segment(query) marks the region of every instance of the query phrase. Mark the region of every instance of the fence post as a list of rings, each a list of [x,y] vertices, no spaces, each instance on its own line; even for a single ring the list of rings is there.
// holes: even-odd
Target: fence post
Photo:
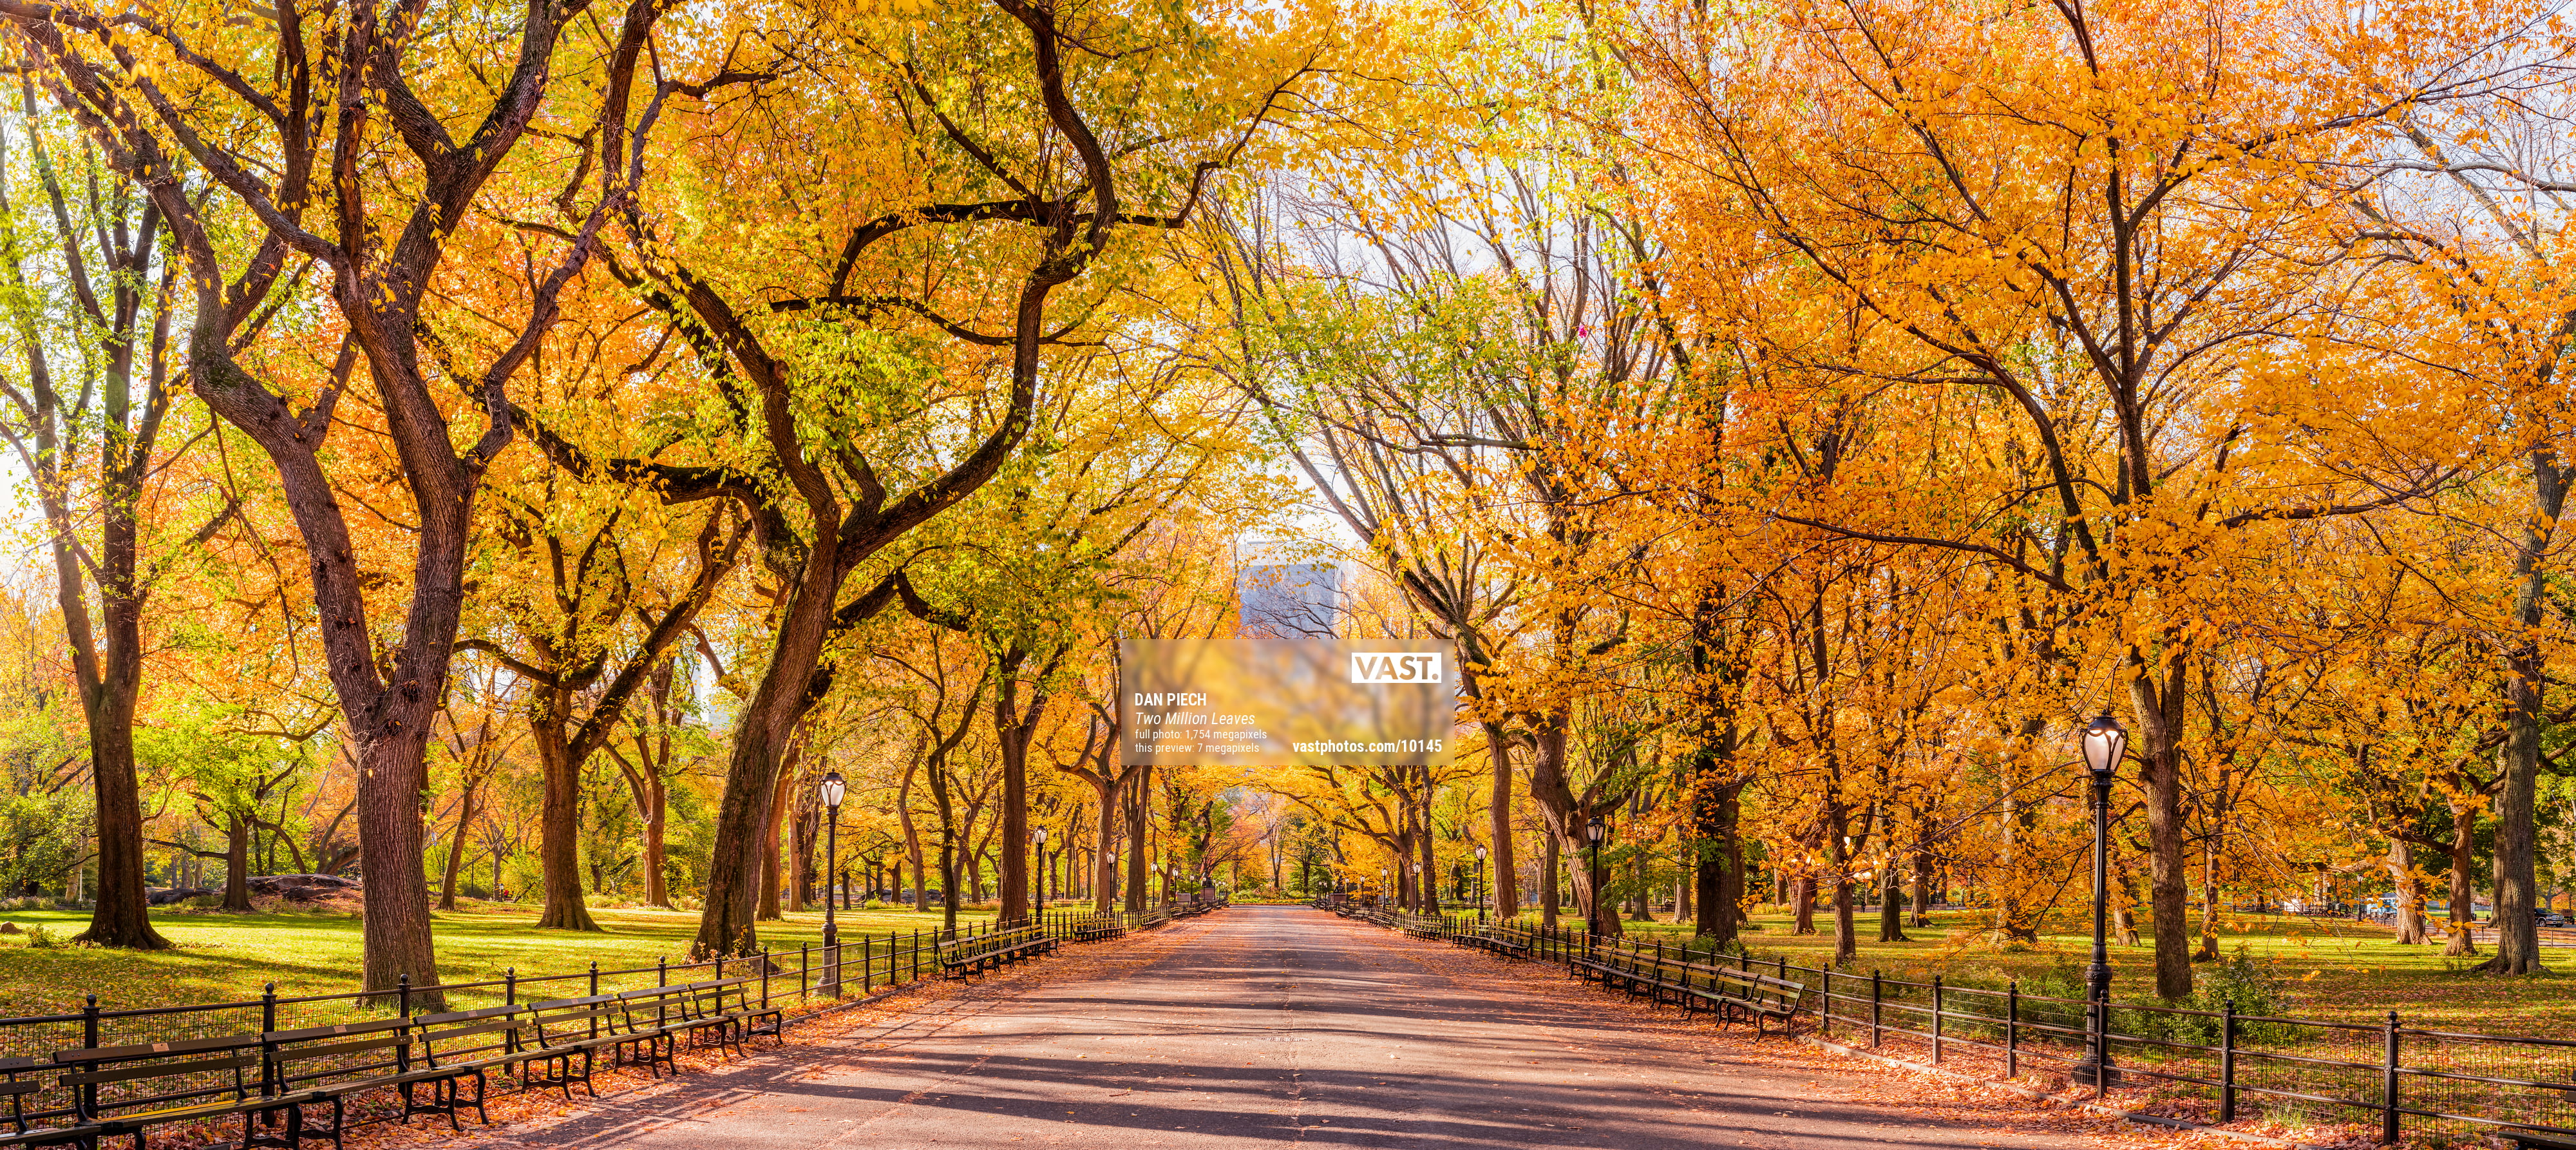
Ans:
[[[1883,1035],[1882,1006],[1883,1002],[1883,987],[1881,971],[1873,967],[1870,978],[1871,994],[1871,1045],[1874,1050],[1881,1045]]]
[[[762,1009],[771,1007],[771,975],[775,967],[771,952],[765,948],[759,955],[760,963],[760,988]]]
[[[263,1062],[260,1072],[260,1092],[262,1098],[272,1098],[284,1090],[284,1072],[281,1064],[271,1056],[276,1049],[267,1036],[276,1030],[276,989],[274,981],[264,984],[262,996],[262,1045]],[[404,1059],[408,1052],[408,1047],[397,1047],[397,1059]],[[273,1115],[263,1115],[265,1126],[274,1126]],[[398,1067],[398,1073],[408,1073],[407,1061]]]
[[[2386,1016],[2384,1040],[2385,1052],[2383,1070],[2383,1118],[2382,1143],[2395,1145],[2400,1138],[2399,1086],[2400,1037],[2397,1011],[2389,1010]]]
[[[1942,1039],[1944,999],[1942,977],[1937,974],[1932,977],[1931,1060],[1936,1067],[1941,1063],[1943,1055],[1943,1044]]]
[[[2009,979],[2007,993],[2006,1074],[2007,1080],[2018,1076],[2018,979]]]
[[[99,1000],[95,993],[86,994],[83,1012],[84,1038],[84,1048],[97,1050],[101,1045]],[[86,1083],[80,1087],[80,1112],[83,1119],[95,1114],[97,1101],[97,1083]]]
[[[872,937],[862,934],[862,993],[863,997],[871,993],[872,961]]]
[[[667,955],[657,956],[657,987],[668,987],[667,970]]]
[[[1821,971],[1820,994],[1818,1018],[1820,1038],[1829,1038],[1832,1004],[1833,1000],[1830,981],[1831,971],[1828,967]]]
[[[804,944],[800,946],[799,991],[799,1000],[803,1001],[809,996],[808,981],[811,964],[811,944]]]
[[[596,996],[600,993],[598,963],[595,959],[589,962],[588,979],[588,995]]]
[[[402,1017],[407,1018],[411,1015],[410,998],[410,982],[407,972],[398,974],[398,990],[399,1012]]]
[[[2236,1021],[2235,1006],[2232,997],[2222,1001],[2220,1048],[2220,1073],[2221,1081],[2219,1121],[2221,1125],[2235,1121],[2236,1113],[2235,1058]]]
[[[505,969],[505,1005],[516,1006],[516,988],[515,965]]]

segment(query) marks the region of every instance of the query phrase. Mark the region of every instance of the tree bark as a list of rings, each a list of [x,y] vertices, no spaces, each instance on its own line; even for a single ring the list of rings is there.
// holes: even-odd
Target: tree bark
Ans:
[[[1879,942],[1910,941],[1903,928],[1906,909],[1906,900],[1899,870],[1891,864],[1881,877],[1881,897]]]
[[[2488,973],[2523,975],[2544,973],[2537,936],[2537,853],[2535,807],[2542,755],[2543,695],[2548,673],[2542,635],[2549,571],[2544,561],[2565,508],[2570,469],[2558,463],[2554,448],[2545,440],[2528,452],[2535,496],[2533,513],[2519,536],[2515,564],[2514,632],[2505,641],[2504,709],[2505,739],[2498,752],[2501,781],[2497,799],[2493,854],[2495,954],[2477,968]]]
[[[2397,901],[2392,920],[2395,933],[2394,941],[2401,944],[2423,944],[2429,941],[2426,925],[2421,880],[2413,866],[2408,845],[2403,840],[2392,840],[2385,864],[2391,874]]]
[[[460,795],[458,819],[450,838],[448,856],[444,867],[441,894],[435,909],[446,912],[457,911],[456,894],[473,818],[478,813],[476,803],[480,789],[480,779],[465,784]]]
[[[2129,688],[2140,729],[2138,754],[2146,808],[2151,865],[2150,908],[2154,931],[2156,994],[2169,1002],[2189,996],[2193,983],[2188,902],[2189,872],[2184,853],[2188,830],[2183,813],[2184,784],[2181,740],[2185,666],[2180,655],[2168,653],[2161,665],[2134,663]]]
[[[250,851],[251,822],[239,812],[228,812],[226,823],[226,860],[227,872],[221,910],[237,912],[249,912],[253,910],[247,883],[251,868]]]
[[[540,761],[542,786],[539,850],[544,902],[537,928],[591,932],[602,930],[587,910],[580,870],[580,808],[582,799],[578,766],[569,761],[571,753],[566,736],[566,712],[571,706],[571,692],[560,687],[540,686],[531,728]]]
[[[1134,913],[1147,909],[1149,897],[1149,866],[1150,792],[1154,769],[1149,765],[1139,768],[1126,796],[1127,854],[1125,909]]]
[[[1490,789],[1488,801],[1491,880],[1490,894],[1495,916],[1504,922],[1516,918],[1520,907],[1512,813],[1513,767],[1507,731],[1500,724],[1484,723],[1483,728],[1491,761]]]
[[[2444,955],[2453,957],[2477,954],[2474,938],[2474,892],[2475,822],[2479,806],[2461,796],[2451,798],[2452,832],[2448,845],[2449,862],[2447,932]],[[2500,934],[2503,918],[2500,911],[2495,915]]]
[[[1558,925],[1561,908],[1561,897],[1563,864],[1559,842],[1555,835],[1543,832],[1540,837],[1542,865],[1545,878],[1541,893],[1541,921],[1543,926],[1552,929]]]
[[[1927,842],[1919,846],[1912,854],[1913,874],[1912,897],[1910,901],[1912,925],[1926,927],[1931,925],[1930,909],[1942,901],[1942,893],[1936,888],[1935,863],[1930,846]]]

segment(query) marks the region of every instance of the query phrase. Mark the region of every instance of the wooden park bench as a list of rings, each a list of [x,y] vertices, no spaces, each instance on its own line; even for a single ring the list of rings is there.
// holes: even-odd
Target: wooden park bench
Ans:
[[[1066,928],[1074,940],[1088,942],[1120,937],[1125,933],[1121,919],[1115,914],[1095,914],[1072,919]]]
[[[570,1101],[570,1086],[577,1082],[596,1098],[592,1079],[597,1051],[608,1050],[614,1056],[621,1048],[655,1042],[661,1032],[659,1027],[640,1032],[628,1028],[626,1009],[617,994],[603,994],[538,1002],[527,1007],[534,1044],[512,1059],[520,1066],[521,1089],[550,1086],[560,1088]],[[530,1068],[539,1068],[532,1078]]]
[[[419,1016],[412,1020],[422,1047],[423,1070],[444,1074],[426,1074],[395,1084],[402,1095],[404,1120],[415,1114],[443,1115],[458,1127],[457,1114],[468,1105],[475,1109],[481,1122],[489,1124],[485,1103],[489,1069],[511,1065],[531,1051],[533,1022],[524,1006],[505,1005]],[[469,1076],[476,1087],[471,1102],[462,1097],[461,1084]],[[428,1101],[421,1101],[417,1087],[428,1084]]]
[[[50,1065],[34,1057],[0,1058],[0,1096],[8,1099],[10,1131],[0,1134],[0,1146],[12,1147],[72,1143],[80,1142],[88,1135],[79,1127],[31,1127],[26,1105],[28,1098],[41,1090],[43,1083],[37,1075]]]
[[[1027,958],[1052,953],[1058,941],[1037,928],[1017,928],[958,940],[942,947],[940,960],[943,968],[952,978],[982,973]]]
[[[752,1001],[749,988],[756,979],[739,977],[692,984],[689,1016],[680,1026],[703,1041],[730,1047],[737,1053],[745,1053],[749,1039],[765,1034],[783,1043],[783,1010]]]
[[[131,1136],[137,1150],[145,1150],[147,1129],[168,1123],[242,1117],[241,1147],[267,1146],[295,1150],[303,1132],[301,1099],[271,1096],[264,1078],[264,1039],[260,1033],[245,1033],[112,1047],[57,1051],[52,1060],[65,1071],[59,1082],[74,1095],[73,1125],[0,1141],[0,1145],[80,1144],[94,1148],[101,1138]],[[268,1129],[281,1111],[286,1123],[283,1135]]]

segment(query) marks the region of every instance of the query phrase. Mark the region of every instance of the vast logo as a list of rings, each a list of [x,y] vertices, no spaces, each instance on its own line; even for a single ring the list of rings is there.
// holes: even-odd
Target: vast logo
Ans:
[[[1427,654],[1353,652],[1350,656],[1350,682],[1357,684],[1438,684],[1442,678],[1442,655],[1435,653]]]

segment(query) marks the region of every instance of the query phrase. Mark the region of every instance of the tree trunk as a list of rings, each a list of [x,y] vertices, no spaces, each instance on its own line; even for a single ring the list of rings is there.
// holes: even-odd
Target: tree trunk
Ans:
[[[1416,846],[1418,886],[1417,897],[1421,904],[1418,913],[1437,915],[1439,909],[1432,815],[1432,800],[1428,767],[1418,768],[1422,783],[1417,800],[1421,828]]]
[[[1748,780],[1723,781],[1715,776],[1714,756],[1703,756],[1703,770],[1695,771],[1692,795],[1694,824],[1692,880],[1700,909],[1694,935],[1718,945],[1733,943],[1739,938],[1738,924],[1743,892],[1742,842],[1740,832],[1740,793]]]
[[[79,938],[106,947],[147,950],[164,949],[171,944],[151,925],[145,877],[145,839],[132,735],[135,704],[134,683],[110,681],[88,718],[98,849],[98,878],[91,924]],[[110,632],[132,623],[119,621],[119,611],[109,611]],[[118,643],[111,635],[111,650]]]
[[[460,797],[457,822],[451,835],[448,856],[444,867],[441,894],[435,909],[452,913],[458,909],[455,901],[463,860],[466,853],[469,829],[475,816],[480,779],[463,787]]]
[[[1833,906],[1835,921],[1835,964],[1838,968],[1847,967],[1855,960],[1857,951],[1854,917],[1853,884],[1845,879],[1833,885]]]
[[[1587,820],[1602,812],[1586,805],[1572,793],[1565,772],[1568,733],[1560,722],[1547,721],[1532,731],[1533,748],[1530,793],[1540,810],[1542,826],[1561,853],[1570,853],[1568,872],[1576,906],[1595,935],[1616,937],[1624,933],[1615,906],[1599,896],[1594,866],[1598,852],[1612,845],[1604,842],[1596,849],[1585,840]]]
[[[666,783],[657,770],[645,781],[648,804],[643,825],[643,848],[646,884],[646,900],[648,904],[666,909],[674,909],[667,886],[666,824],[667,816],[667,796]]]
[[[1149,875],[1148,840],[1152,766],[1139,767],[1126,797],[1127,843],[1128,862],[1126,879],[1125,908],[1129,911],[1141,911],[1147,908],[1149,895],[1148,882]]]
[[[1790,896],[1794,910],[1793,934],[1810,935],[1817,933],[1814,918],[1816,887],[1816,881],[1813,876],[1802,873],[1792,878]]]
[[[531,731],[540,762],[543,788],[540,821],[539,846],[544,904],[537,928],[594,932],[602,930],[587,910],[580,870],[580,809],[582,800],[578,764],[573,764],[565,727],[573,692],[539,687],[540,699],[531,710]]]
[[[1890,864],[1881,877],[1881,894],[1879,942],[1910,941],[1903,930],[1906,908],[1906,901],[1898,868]]]
[[[2448,849],[2449,857],[2447,935],[2444,952],[2446,956],[2464,956],[2478,953],[2474,941],[2474,890],[2475,820],[2479,807],[2463,797],[2454,797],[2450,803],[2453,827]],[[2495,916],[2500,935],[2504,916],[2500,911]]]
[[[1090,894],[1095,913],[1107,913],[1112,910],[1117,885],[1118,829],[1123,823],[1118,808],[1118,786],[1114,778],[1105,770],[1092,778],[1099,812],[1093,859],[1093,889]]]
[[[2187,829],[2182,808],[2184,784],[2180,739],[2185,667],[2179,656],[2168,654],[2160,667],[2161,683],[2142,665],[2134,669],[2129,688],[2140,726],[2141,780],[2144,784],[2151,864],[2150,910],[2155,937],[2156,994],[2169,1001],[2188,997],[2192,988],[2188,902],[2189,872],[2184,854]]]
[[[1541,832],[1541,848],[1542,868],[1545,877],[1541,894],[1541,921],[1543,926],[1552,929],[1557,926],[1561,910],[1561,876],[1564,868],[1559,843],[1554,835]]]
[[[242,814],[228,812],[226,824],[226,856],[227,873],[221,909],[236,912],[248,912],[253,910],[247,883],[251,868],[250,853],[250,821]]]
[[[1029,846],[1027,795],[1027,751],[1051,698],[1043,683],[1033,685],[1025,714],[1019,705],[1020,672],[1025,665],[1026,653],[1015,649],[1002,655],[999,681],[992,714],[1003,771],[1000,839],[998,920],[1006,922],[1027,919],[1030,911],[1029,877],[1026,852]]]
[[[934,757],[927,770],[934,800],[934,810],[939,822],[938,851],[939,873],[943,886],[942,894],[943,928],[952,933],[956,928],[960,905],[957,850],[958,827],[943,755]]]
[[[782,852],[779,839],[785,825],[792,789],[795,784],[800,746],[791,743],[774,778],[766,816],[766,830],[760,838],[758,898],[755,914],[756,921],[781,921]]]
[[[1511,810],[1513,778],[1513,767],[1507,734],[1499,725],[1487,723],[1484,728],[1491,764],[1489,799],[1489,823],[1491,882],[1490,894],[1496,918],[1506,921],[1516,918],[1519,912],[1519,894]]]
[[[1937,888],[1935,880],[1935,864],[1929,845],[1918,846],[1912,855],[1913,873],[1912,897],[1910,903],[1912,925],[1925,928],[1931,925],[1930,909],[1942,901],[1941,893]]]
[[[2115,869],[2114,875],[2122,902],[2113,908],[2112,920],[2116,941],[2125,946],[2137,946],[2140,940],[2137,927],[2135,909],[2139,901],[2136,893],[2134,872],[2125,866]]]
[[[2385,864],[2391,873],[2397,901],[2393,917],[2394,941],[2401,944],[2423,944],[2429,941],[2425,920],[2421,881],[2411,861],[2411,853],[2405,841],[2392,840]]]

